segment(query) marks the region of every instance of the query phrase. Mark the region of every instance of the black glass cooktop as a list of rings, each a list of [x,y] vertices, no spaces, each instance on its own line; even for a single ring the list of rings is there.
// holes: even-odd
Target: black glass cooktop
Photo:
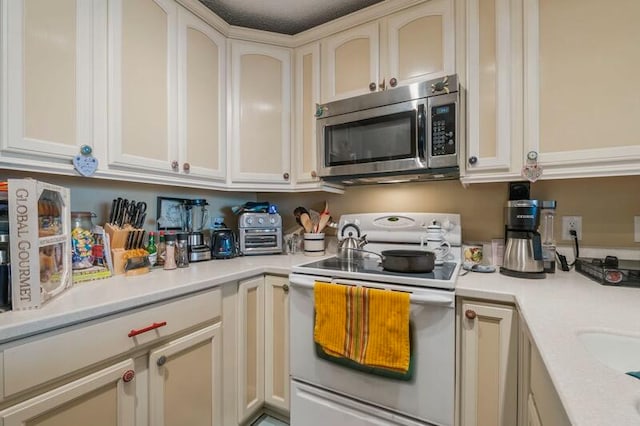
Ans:
[[[417,279],[450,281],[457,265],[455,262],[445,262],[441,265],[436,265],[432,272],[424,273],[409,273],[388,271],[383,269],[380,260],[373,258],[368,258],[360,260],[354,260],[350,261],[341,259],[337,257],[333,257],[301,265],[297,268],[304,269],[308,268],[312,269],[330,271],[369,274]]]

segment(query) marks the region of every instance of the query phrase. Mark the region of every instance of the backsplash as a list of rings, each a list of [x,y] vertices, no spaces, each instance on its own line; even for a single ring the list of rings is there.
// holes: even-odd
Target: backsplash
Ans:
[[[112,198],[120,197],[147,202],[149,207],[146,228],[152,230],[155,226],[157,196],[184,198],[207,198],[211,215],[225,217],[225,222],[232,227],[237,226],[237,219],[231,212],[230,208],[248,201],[269,201],[277,205],[283,218],[284,230],[296,226],[292,210],[299,205],[319,211],[327,200],[334,220],[347,213],[403,211],[453,212],[461,214],[464,242],[486,241],[503,237],[503,208],[508,196],[508,183],[475,184],[465,188],[457,181],[449,181],[348,187],[343,194],[312,192],[280,193],[248,193],[202,190],[104,180],[100,179],[29,173],[0,169],[0,180],[10,177],[22,178],[30,177],[70,188],[73,211],[92,211],[98,215],[93,223],[105,223]],[[539,181],[531,185],[531,197],[537,199],[554,199],[558,201],[556,224],[556,239],[560,238],[561,216],[582,216],[583,237],[580,242],[582,246],[614,247],[640,249],[640,244],[633,241],[633,216],[640,216],[640,176]],[[558,240],[559,244],[569,245],[570,241]]]
[[[457,181],[432,182],[348,187],[344,194],[312,193],[298,193],[292,194],[278,193],[258,194],[258,201],[269,201],[278,205],[284,221],[284,230],[296,225],[292,212],[294,208],[300,205],[320,211],[326,199],[333,217],[337,220],[341,214],[367,212],[408,211],[452,212],[461,214],[463,240],[468,242],[487,241],[493,238],[503,238],[503,208],[508,197],[508,183],[475,184],[465,188]],[[633,217],[640,214],[640,197],[637,192],[640,187],[640,176],[540,181],[531,185],[531,197],[535,199],[554,199],[558,201],[556,224],[556,239],[560,238],[561,216],[582,216],[583,237],[580,243],[585,246],[622,247],[640,249],[640,243],[633,242]],[[558,240],[559,245],[571,242]]]
[[[31,177],[35,179],[69,188],[71,195],[71,211],[88,211],[96,213],[97,217],[92,221],[96,224],[102,224],[106,222],[111,203],[114,198],[121,197],[126,199],[146,202],[148,206],[147,219],[144,226],[147,230],[156,229],[157,196],[190,199],[205,198],[209,204],[208,209],[211,217],[222,216],[228,226],[235,227],[237,223],[237,218],[231,211],[232,206],[242,205],[247,201],[256,201],[256,193],[217,191],[175,187],[160,185],[125,182],[101,179],[21,172],[9,170],[0,169],[0,181],[9,178],[24,178]]]

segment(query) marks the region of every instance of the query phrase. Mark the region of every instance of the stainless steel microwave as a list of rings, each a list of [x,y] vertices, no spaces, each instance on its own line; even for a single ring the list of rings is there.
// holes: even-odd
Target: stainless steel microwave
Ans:
[[[356,184],[421,180],[451,179],[459,177],[460,140],[458,136],[460,125],[458,76],[452,75],[440,79],[421,82],[380,92],[371,93],[318,106],[317,115],[317,145],[320,177],[326,180],[340,182],[344,184]]]

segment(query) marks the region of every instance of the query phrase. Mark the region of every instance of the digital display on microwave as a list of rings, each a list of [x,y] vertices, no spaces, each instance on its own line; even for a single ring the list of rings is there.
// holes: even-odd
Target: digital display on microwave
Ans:
[[[442,106],[435,109],[435,114],[448,114],[450,110],[450,108],[447,104],[447,106]]]

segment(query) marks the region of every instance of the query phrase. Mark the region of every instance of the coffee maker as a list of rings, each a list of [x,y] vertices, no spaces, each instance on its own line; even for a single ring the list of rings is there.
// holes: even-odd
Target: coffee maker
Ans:
[[[181,212],[182,216],[183,230],[188,233],[188,244],[189,262],[194,262],[207,260],[211,260],[211,254],[209,246],[205,242],[203,231],[208,221],[208,211],[206,207],[208,204],[205,199],[193,199],[184,201]]]
[[[540,222],[540,209],[538,200],[522,199],[524,200],[509,200],[505,209],[505,245],[503,263],[499,272],[505,275],[521,278],[545,278],[541,239],[538,229]]]

